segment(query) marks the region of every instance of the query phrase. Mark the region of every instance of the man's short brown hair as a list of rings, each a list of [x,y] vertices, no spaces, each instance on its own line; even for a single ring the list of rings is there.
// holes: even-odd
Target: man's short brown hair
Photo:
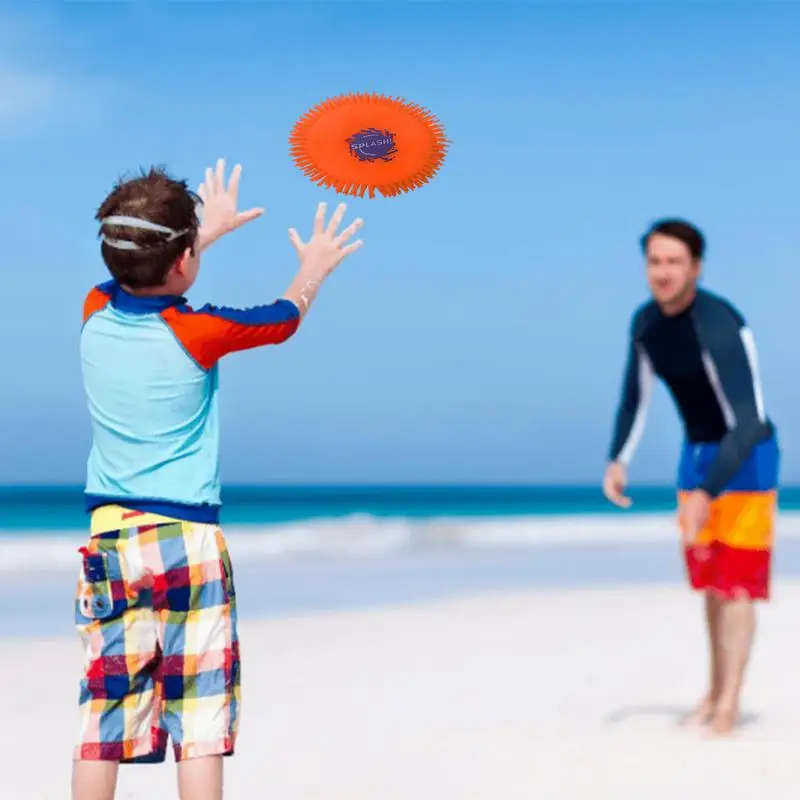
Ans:
[[[197,209],[200,199],[189,189],[186,181],[173,179],[163,168],[153,167],[134,178],[119,181],[100,206],[95,217],[101,224],[100,236],[136,244],[138,249],[119,249],[103,241],[101,245],[102,257],[109,271],[118,283],[133,289],[140,289],[158,287],[164,283],[171,268],[186,249],[194,246],[199,224]],[[166,233],[119,225],[102,225],[103,220],[111,216],[129,216],[185,233],[169,242]]]

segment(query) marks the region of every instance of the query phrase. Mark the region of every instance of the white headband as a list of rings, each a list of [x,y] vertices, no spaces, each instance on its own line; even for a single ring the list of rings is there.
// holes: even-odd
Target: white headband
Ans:
[[[149,221],[129,216],[109,216],[101,221],[101,227],[108,225],[132,228],[167,234],[167,238],[163,242],[164,244],[173,241],[189,232],[189,229],[176,231],[168,227],[153,223]],[[101,240],[110,247],[122,250],[141,250],[142,248],[132,241],[107,237],[105,234],[101,234]]]

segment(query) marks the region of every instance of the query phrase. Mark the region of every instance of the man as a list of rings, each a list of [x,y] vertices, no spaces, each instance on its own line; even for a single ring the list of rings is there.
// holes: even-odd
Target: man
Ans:
[[[610,455],[603,486],[607,498],[624,509],[632,504],[625,494],[628,465],[642,435],[653,377],[658,375],[669,388],[683,420],[685,435],[678,480],[681,525],[689,581],[695,590],[704,592],[711,658],[710,690],[687,721],[709,725],[716,735],[728,734],[737,723],[743,678],[752,646],[755,628],[754,600],[768,601],[772,539],[777,500],[779,452],[774,427],[766,415],[753,335],[739,313],[723,299],[697,288],[705,247],[702,232],[685,221],[670,219],[655,223],[641,239],[652,300],[638,309],[632,320],[628,360]]]

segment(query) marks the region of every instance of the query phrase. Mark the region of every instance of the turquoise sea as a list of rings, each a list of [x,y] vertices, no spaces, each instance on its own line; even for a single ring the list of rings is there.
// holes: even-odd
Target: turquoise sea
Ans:
[[[606,501],[598,486],[228,486],[224,491],[223,523],[230,525],[268,525],[366,515],[378,518],[426,519],[463,517],[502,517],[615,514],[620,513]],[[24,530],[35,530],[41,533],[62,530],[77,530],[85,527],[81,487],[77,486],[0,486],[0,535],[12,535]],[[669,513],[675,508],[675,493],[672,487],[641,486],[630,489],[635,511],[647,513]],[[800,510],[800,486],[782,490],[781,505],[784,510]]]
[[[225,489],[224,524],[236,567],[237,588],[244,617],[265,617],[419,602],[488,591],[684,582],[684,572],[674,517],[675,499],[672,487],[633,487],[634,513],[619,511],[606,502],[597,486],[326,486],[258,487],[232,486]],[[81,487],[0,487],[0,637],[71,634],[71,613],[79,547],[86,539]],[[775,562],[776,581],[800,577],[800,514],[782,513]],[[800,487],[783,492],[783,511],[800,511]],[[24,616],[13,611],[24,606]]]

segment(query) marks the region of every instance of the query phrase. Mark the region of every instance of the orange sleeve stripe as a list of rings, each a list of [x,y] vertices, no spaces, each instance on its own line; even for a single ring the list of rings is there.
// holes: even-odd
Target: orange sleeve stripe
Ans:
[[[106,293],[97,287],[93,287],[89,292],[84,302],[83,313],[83,321],[84,323],[95,313],[103,309],[107,305],[110,300],[110,295]]]
[[[290,338],[296,331],[299,325],[299,316],[289,320],[258,325],[247,325],[202,312],[182,311],[175,308],[170,308],[162,312],[162,318],[192,358],[204,369],[210,369],[225,355],[229,353],[272,344],[279,344]]]

